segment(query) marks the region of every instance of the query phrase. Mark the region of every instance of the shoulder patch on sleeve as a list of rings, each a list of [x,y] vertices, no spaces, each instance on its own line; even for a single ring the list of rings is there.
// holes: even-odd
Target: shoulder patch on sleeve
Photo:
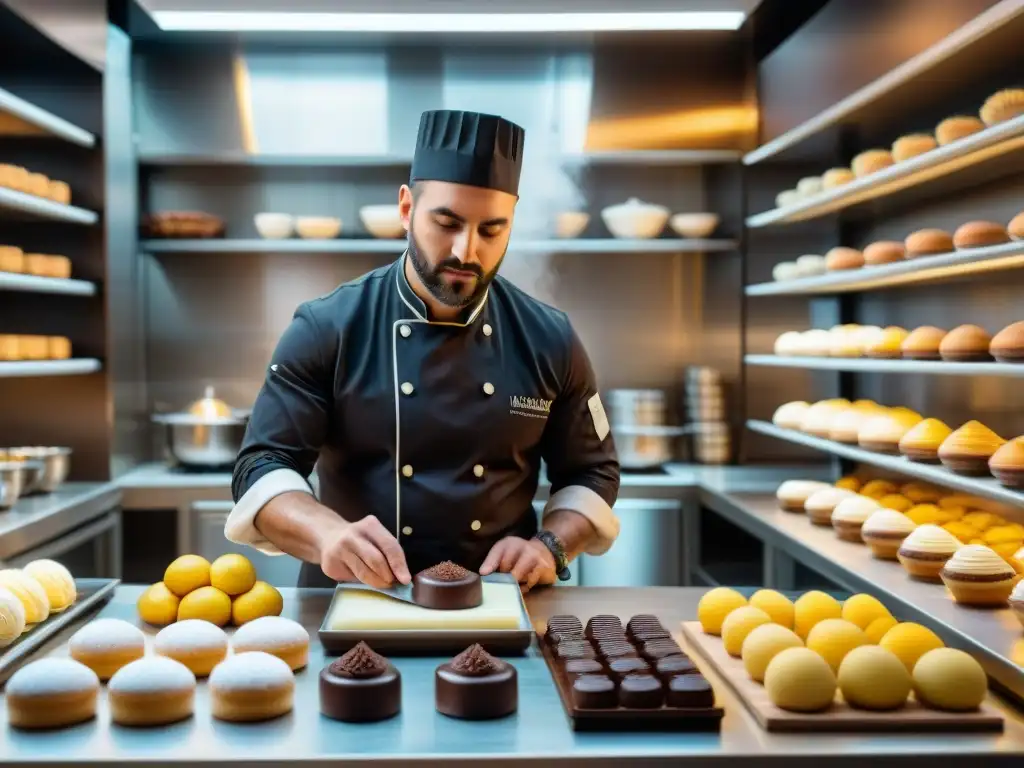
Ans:
[[[603,441],[610,431],[610,427],[607,416],[600,398],[599,393],[595,393],[588,401],[588,406],[592,416],[594,427],[599,439]]]

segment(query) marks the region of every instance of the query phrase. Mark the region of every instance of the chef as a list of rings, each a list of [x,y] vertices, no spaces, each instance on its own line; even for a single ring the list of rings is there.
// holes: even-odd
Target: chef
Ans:
[[[620,527],[612,508],[620,485],[617,455],[589,358],[565,314],[530,297],[497,274],[508,247],[518,195],[525,136],[522,127],[495,115],[441,109],[421,115],[409,184],[399,188],[399,211],[409,239],[406,252],[396,261],[299,306],[275,350],[254,406],[233,474],[234,506],[224,527],[227,538],[270,554],[288,553],[303,561],[298,586],[331,586],[340,581],[358,581],[379,587],[410,583],[412,574],[448,559],[482,574],[511,572],[525,590],[569,576],[568,563],[580,553],[601,554],[613,544]],[[539,524],[533,505],[543,459],[552,490]],[[307,481],[316,466],[319,500]]]

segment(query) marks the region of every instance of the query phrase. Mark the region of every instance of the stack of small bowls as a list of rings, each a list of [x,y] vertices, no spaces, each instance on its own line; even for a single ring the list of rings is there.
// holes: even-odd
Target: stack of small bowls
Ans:
[[[713,368],[695,366],[688,368],[686,376],[686,409],[692,437],[692,451],[695,461],[704,464],[725,464],[730,460],[731,446],[729,425],[726,419],[725,399],[721,373]]]

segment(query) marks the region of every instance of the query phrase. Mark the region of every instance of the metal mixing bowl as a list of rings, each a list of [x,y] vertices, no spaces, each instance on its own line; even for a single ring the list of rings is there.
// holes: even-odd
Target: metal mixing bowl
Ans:
[[[69,474],[71,449],[66,447],[24,447],[6,448],[0,452],[38,468],[32,475],[26,477],[22,495],[28,495],[34,493],[51,493],[57,490]]]
[[[0,462],[0,511],[12,508],[19,498],[21,494],[25,472],[23,462]]]
[[[245,434],[246,418],[210,419],[183,413],[152,416],[155,422],[164,425],[167,450],[174,459],[184,465],[199,467],[221,467],[231,465],[235,462]]]

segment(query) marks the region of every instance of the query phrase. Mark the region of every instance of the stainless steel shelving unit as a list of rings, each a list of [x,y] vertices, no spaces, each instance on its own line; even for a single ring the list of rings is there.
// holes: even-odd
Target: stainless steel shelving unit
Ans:
[[[0,218],[7,218],[7,212],[31,218],[87,225],[95,224],[99,218],[97,213],[71,205],[65,205],[43,198],[7,188],[0,187]]]
[[[0,291],[9,291],[84,296],[94,296],[97,292],[97,287],[94,283],[82,280],[72,279],[61,279],[14,273],[0,272]]]
[[[88,358],[77,359],[42,361],[0,361],[0,378],[65,376],[90,374],[101,370],[102,366],[100,360]]]
[[[963,277],[986,272],[1024,267],[1024,241],[1014,241],[999,245],[961,250],[956,252],[923,257],[882,265],[827,273],[823,275],[789,280],[748,285],[745,290],[746,296],[767,296],[813,294],[831,294],[855,292]]]
[[[860,204],[892,195],[928,183],[930,192],[958,172],[996,161],[1004,155],[1024,148],[1024,114],[920,155],[842,185],[807,197],[792,205],[763,212],[746,218],[746,225],[752,229],[809,220],[847,209]],[[996,170],[1000,173],[1006,172],[1001,167]]]
[[[929,374],[955,376],[984,376],[1024,378],[1024,364],[989,362],[961,363],[937,361],[924,361],[893,359],[843,358],[784,356],[751,354],[744,357],[745,364],[755,366],[869,373]]]
[[[912,462],[900,456],[888,455],[778,427],[768,422],[749,420],[746,427],[756,432],[854,461],[899,473],[903,475],[1019,507],[1024,507],[1024,492],[1002,486],[994,478],[982,478],[968,477],[951,472],[940,465]]]
[[[96,145],[96,137],[91,133],[5,90],[0,87],[0,112],[8,116],[5,125],[4,133],[26,135],[40,134],[49,135],[83,147],[90,148]]]
[[[318,240],[290,239],[222,239],[212,238],[199,240],[171,239],[148,240],[140,242],[140,250],[150,253],[182,254],[189,253],[265,253],[348,254],[385,253],[398,255],[406,248],[405,240],[345,239]],[[583,253],[604,254],[635,253],[721,252],[735,249],[738,245],[731,240],[674,239],[668,238],[638,240],[615,239],[536,240],[510,244],[509,250],[514,252]]]

